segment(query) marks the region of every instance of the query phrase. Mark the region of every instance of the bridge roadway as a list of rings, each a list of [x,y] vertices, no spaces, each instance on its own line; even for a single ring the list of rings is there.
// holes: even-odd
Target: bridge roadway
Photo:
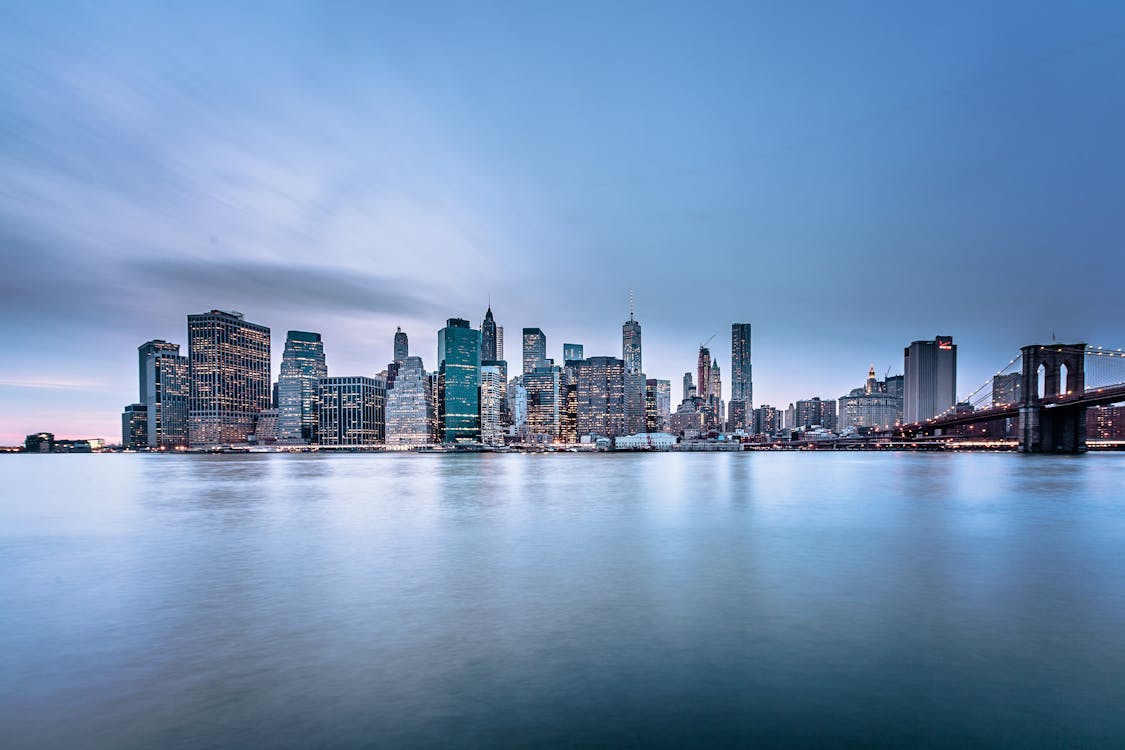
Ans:
[[[893,434],[911,437],[918,434],[951,427],[988,422],[1001,419],[1018,417],[1020,412],[1020,404],[1006,404],[985,409],[948,415],[924,422],[903,425],[893,428]],[[1081,393],[1061,395],[1039,399],[1038,404],[1048,409],[1054,407],[1101,406],[1125,401],[1125,383],[1112,386],[1086,390]]]

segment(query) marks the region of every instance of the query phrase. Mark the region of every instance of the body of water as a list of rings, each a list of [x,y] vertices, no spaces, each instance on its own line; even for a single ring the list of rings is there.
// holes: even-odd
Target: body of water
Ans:
[[[73,455],[0,457],[0,745],[9,748],[636,746],[1124,746],[1125,734],[1125,455],[1046,456],[847,453],[608,455]]]

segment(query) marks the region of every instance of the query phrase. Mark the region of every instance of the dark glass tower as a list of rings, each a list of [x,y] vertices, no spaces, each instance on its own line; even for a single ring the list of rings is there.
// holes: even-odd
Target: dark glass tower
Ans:
[[[536,368],[547,365],[546,346],[546,336],[540,328],[524,328],[522,345],[523,361],[522,367],[524,376],[532,373]]]
[[[401,327],[397,327],[394,339],[394,362],[401,364],[409,355],[408,335],[402,331]]]
[[[486,311],[481,327],[481,357],[482,361],[495,361],[500,359],[497,350],[497,328],[490,305]]]
[[[731,402],[740,401],[744,403],[748,414],[753,402],[751,348],[751,323],[733,323],[732,328],[731,374]]]
[[[316,443],[318,439],[318,380],[328,377],[323,344],[319,333],[299,331],[289,331],[287,337],[278,380],[278,440],[284,443]]]
[[[447,326],[438,332],[439,411],[438,416],[440,434],[443,443],[475,443],[480,441],[480,374],[481,332],[470,328],[468,320],[452,318],[447,321]]]

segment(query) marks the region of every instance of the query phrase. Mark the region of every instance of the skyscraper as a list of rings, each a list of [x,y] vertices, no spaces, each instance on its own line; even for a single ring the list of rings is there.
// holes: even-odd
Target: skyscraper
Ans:
[[[387,391],[385,413],[385,441],[388,446],[420,446],[432,443],[433,410],[429,376],[425,373],[422,358],[408,356],[401,363],[394,387]]]
[[[481,430],[481,442],[487,445],[503,445],[502,415],[506,410],[505,404],[506,394],[505,370],[497,364],[481,365],[480,408]]]
[[[608,437],[613,437],[626,434],[625,371],[624,360],[608,357],[592,357],[579,361],[577,368],[576,397],[577,401],[576,431],[579,436],[590,435]]]
[[[685,372],[682,379],[682,401],[685,401],[696,396],[696,389],[693,383],[691,372]]]
[[[438,419],[442,443],[478,443],[481,437],[480,410],[480,372],[481,332],[472,328],[466,319],[452,318],[447,321],[447,326],[438,331],[439,414]]]
[[[705,400],[710,396],[709,391],[711,383],[711,356],[709,350],[706,346],[702,345],[699,348],[697,364],[696,395]]]
[[[394,339],[394,360],[397,364],[403,362],[409,355],[409,348],[408,337],[406,333],[402,331],[401,327],[397,327]]]
[[[547,358],[546,353],[547,349],[546,336],[540,328],[523,328],[523,352],[522,371],[525,376],[546,363]]]
[[[139,403],[143,404],[146,412],[144,445],[139,447],[166,449],[188,445],[188,413],[190,386],[190,371],[188,358],[179,355],[179,345],[160,340],[152,340],[138,347],[140,375],[139,388]]]
[[[498,354],[498,349],[497,328],[490,305],[487,309],[481,325],[481,361],[494,361],[501,358]]]
[[[552,441],[558,438],[560,434],[562,413],[565,409],[564,395],[566,391],[561,389],[562,381],[562,368],[552,364],[546,364],[523,376],[523,384],[527,397],[527,431],[529,435]]]
[[[630,301],[630,318],[622,325],[622,357],[627,373],[639,373],[643,371],[642,362],[642,337],[641,324],[635,320],[631,296]]]
[[[732,323],[731,375],[732,384],[730,398],[731,429],[752,429],[753,398],[751,344],[751,323]]]
[[[318,413],[319,441],[321,445],[330,447],[375,445],[383,442],[385,431],[385,382],[380,379],[362,376],[324,377],[318,383]]]
[[[563,363],[580,360],[584,358],[584,348],[582,344],[564,343],[563,348]]]
[[[950,336],[939,336],[931,341],[915,341],[904,349],[904,399],[903,420],[906,424],[920,422],[935,416],[953,407],[956,402],[956,346]]]
[[[245,443],[254,432],[256,415],[262,410],[270,408],[272,397],[270,370],[270,328],[248,322],[240,312],[213,311],[188,316],[190,376],[189,418],[188,425],[190,446],[200,446]]]
[[[317,443],[318,410],[317,405],[319,380],[328,376],[321,334],[301,331],[288,331],[278,379],[278,442],[288,444]]]
[[[671,413],[671,397],[670,380],[646,379],[646,432],[660,432],[665,430]]]

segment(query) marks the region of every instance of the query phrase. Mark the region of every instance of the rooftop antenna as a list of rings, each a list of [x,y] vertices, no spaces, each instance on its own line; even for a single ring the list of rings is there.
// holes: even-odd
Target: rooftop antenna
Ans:
[[[630,318],[630,322],[634,322],[634,293],[632,288],[629,293],[629,302]]]

